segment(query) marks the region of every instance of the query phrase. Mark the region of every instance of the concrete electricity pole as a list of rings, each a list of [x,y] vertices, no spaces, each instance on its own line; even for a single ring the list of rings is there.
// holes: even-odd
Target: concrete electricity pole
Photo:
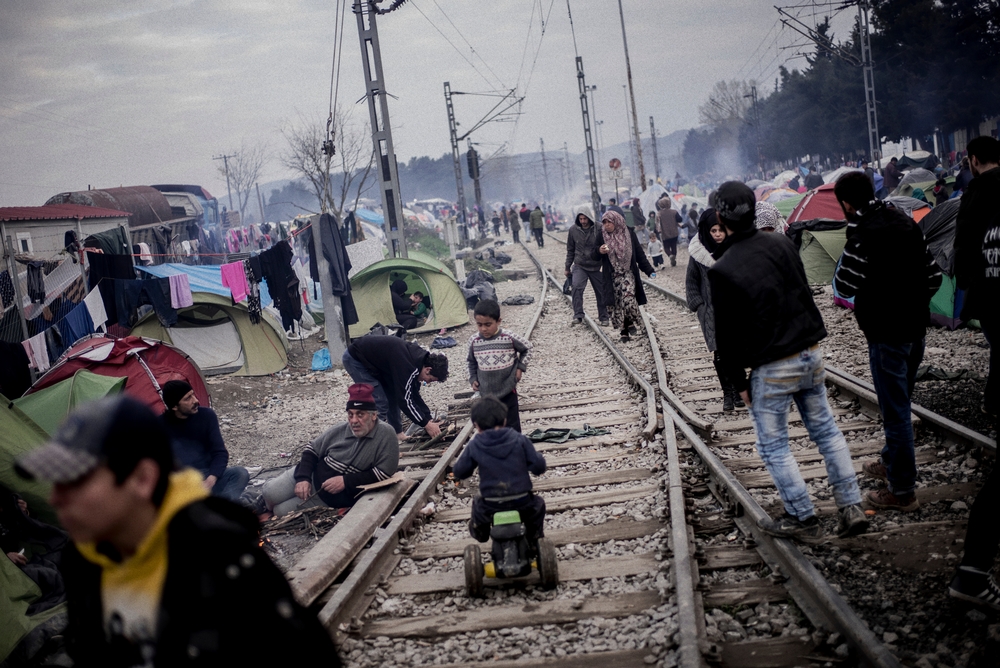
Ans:
[[[214,156],[212,160],[223,160],[227,183],[227,187],[229,210],[232,211],[233,207],[233,202],[231,192],[230,180],[228,166],[228,158],[237,156],[233,155],[224,155],[218,156]]]
[[[640,137],[639,133],[632,75],[631,70],[624,19],[622,0],[618,0],[623,38],[624,49],[626,62],[626,69],[629,92],[631,102],[632,126],[635,136],[637,161],[640,174],[641,184],[641,188],[644,192],[647,188],[643,162]]]
[[[545,151],[544,143],[544,139],[540,137],[540,145],[542,164],[545,184],[546,204],[551,203],[551,198]]]
[[[654,174],[654,179],[659,178],[660,176],[660,166],[658,156],[657,138],[653,116],[649,116],[650,123],[651,139],[654,162],[655,173]]]

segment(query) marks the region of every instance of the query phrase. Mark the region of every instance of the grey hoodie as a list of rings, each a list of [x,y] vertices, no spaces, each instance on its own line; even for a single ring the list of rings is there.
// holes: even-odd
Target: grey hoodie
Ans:
[[[584,229],[577,220],[568,233],[567,242],[567,251],[565,269],[570,271],[574,264],[590,271],[599,271],[601,267],[601,262],[593,258],[598,237],[597,226],[586,214],[578,214],[577,218],[582,215],[592,222],[589,227]]]

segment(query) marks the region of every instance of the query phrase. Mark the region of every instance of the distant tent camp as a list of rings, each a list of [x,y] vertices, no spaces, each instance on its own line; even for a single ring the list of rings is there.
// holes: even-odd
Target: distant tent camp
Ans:
[[[797,222],[818,219],[834,220],[838,221],[845,220],[845,215],[834,194],[834,183],[827,183],[807,193],[801,201],[796,205],[787,221],[790,226]]]
[[[447,268],[442,265],[438,267],[418,259],[393,258],[381,261],[371,265],[351,278],[352,292],[358,310],[359,322],[350,326],[350,337],[361,337],[377,322],[384,324],[396,324],[396,319],[391,302],[390,284],[399,278],[407,283],[407,295],[418,290],[430,297],[431,307],[425,326],[408,331],[416,333],[463,325],[469,322],[464,295]]]
[[[936,207],[919,222],[932,255],[944,274],[941,287],[930,302],[931,319],[935,324],[953,330],[962,325],[960,316],[964,300],[964,291],[957,289],[954,273],[954,243],[957,217],[961,202],[961,197],[947,201]]]
[[[45,431],[20,409],[4,396],[0,394],[0,483],[22,496],[32,510],[32,514],[46,522],[55,523],[55,516],[48,503],[49,485],[39,481],[27,481],[14,473],[14,463],[17,458],[42,444],[49,438]]]
[[[914,168],[905,173],[895,191],[890,194],[910,196],[916,188],[923,188],[929,192],[925,187],[929,184],[933,185],[937,178],[935,174],[927,169],[919,168]]]
[[[275,373],[287,367],[288,343],[281,326],[268,311],[264,310],[260,323],[252,325],[246,305],[240,303],[233,306],[231,297],[204,292],[193,292],[193,306],[178,309],[178,322],[169,328],[163,326],[153,312],[140,319],[132,329],[132,334],[170,343],[191,357],[205,375],[229,373],[240,376],[257,376]]]
[[[201,373],[196,364],[182,351],[161,341],[133,336],[116,339],[96,335],[79,341],[69,348],[57,362],[27,391],[26,397],[72,377],[81,369],[103,376],[127,379],[124,388],[124,393],[150,406],[158,414],[165,408],[160,393],[162,385],[170,380],[185,380],[191,385],[202,405],[211,406],[210,395]]]
[[[117,394],[123,391],[127,378],[119,378],[99,375],[81,368],[68,378],[38,391],[14,400],[14,404],[19,408],[49,435],[53,434],[66,416],[78,405],[97,400],[110,394]]]

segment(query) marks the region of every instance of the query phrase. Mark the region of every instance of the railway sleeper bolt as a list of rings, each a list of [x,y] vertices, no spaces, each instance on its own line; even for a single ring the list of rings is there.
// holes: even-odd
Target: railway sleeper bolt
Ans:
[[[360,620],[358,616],[352,616],[350,623],[348,627],[348,631],[353,634],[360,634],[363,628],[363,625]]]

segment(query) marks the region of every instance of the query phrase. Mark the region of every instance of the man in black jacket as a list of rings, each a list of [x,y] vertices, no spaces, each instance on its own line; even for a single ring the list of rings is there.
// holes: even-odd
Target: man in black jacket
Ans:
[[[887,482],[888,486],[868,493],[866,501],[876,508],[915,511],[920,505],[915,495],[916,467],[910,405],[917,370],[923,358],[925,330],[929,317],[929,302],[942,283],[941,272],[929,251],[920,228],[905,215],[876,199],[872,183],[863,172],[849,172],[836,182],[835,194],[848,219],[847,242],[833,282],[836,288],[845,298],[855,297],[855,317],[868,343],[870,366],[883,420],[885,443],[879,460],[865,463],[862,470],[868,475]]]
[[[420,396],[420,383],[442,382],[448,378],[448,359],[443,355],[430,352],[419,345],[393,336],[367,335],[354,341],[343,354],[342,363],[355,382],[373,386],[375,400],[380,418],[388,422],[395,430],[401,441],[404,437],[400,415],[400,409],[417,425],[424,428],[432,438],[440,434],[440,424],[433,420],[430,410]]]
[[[335,647],[315,618],[295,602],[285,578],[258,546],[258,521],[246,510],[226,500],[208,496],[198,472],[190,469],[174,473],[170,441],[158,418],[142,403],[119,395],[85,406],[71,415],[50,442],[17,460],[18,473],[54,483],[51,503],[73,541],[61,560],[68,601],[67,649],[76,666],[128,667],[141,666],[169,667],[203,665],[275,665],[324,657],[332,665],[340,666]],[[251,639],[246,634],[266,630]]]
[[[604,296],[606,288],[601,271],[601,261],[594,258],[599,232],[593,220],[586,211],[580,211],[576,216],[575,224],[570,228],[567,237],[567,251],[565,265],[565,275],[572,278],[572,303],[574,314],[571,324],[582,324],[584,315],[583,296],[588,280],[593,288],[597,304],[599,320],[602,326],[609,326],[608,314]]]
[[[792,243],[782,235],[761,233],[755,229],[755,195],[746,185],[733,181],[722,184],[716,193],[715,206],[720,221],[730,234],[716,251],[717,262],[708,271],[716,322],[716,342],[725,374],[750,408],[755,428],[759,455],[773,478],[785,509],[785,515],[775,520],[761,519],[757,524],[766,534],[816,543],[824,540],[824,529],[815,516],[815,510],[804,481],[789,448],[787,426],[790,400],[794,400],[809,432],[824,460],[839,513],[838,536],[856,535],[867,530],[868,522],[860,506],[860,493],[846,441],[838,429],[826,397],[822,356],[817,343],[827,335],[821,317],[812,297],[801,261]],[[749,380],[744,371],[749,367],[752,371]]]

